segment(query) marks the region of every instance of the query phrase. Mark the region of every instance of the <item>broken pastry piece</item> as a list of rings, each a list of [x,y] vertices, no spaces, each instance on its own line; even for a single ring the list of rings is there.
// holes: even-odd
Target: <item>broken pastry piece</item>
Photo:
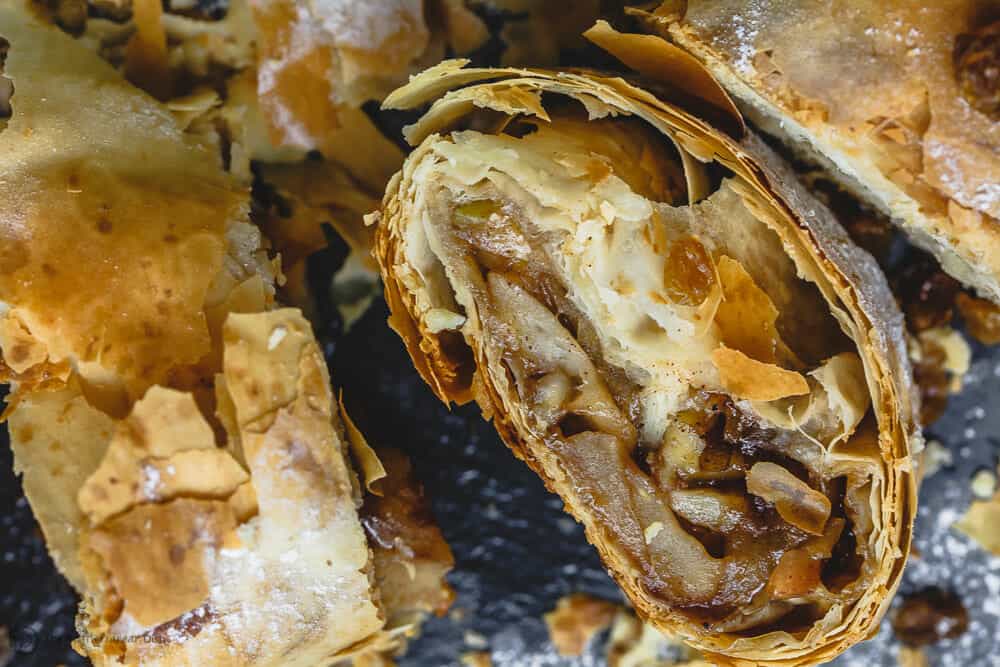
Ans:
[[[514,453],[525,460],[564,501],[641,615],[725,665],[805,665],[827,660],[874,632],[899,581],[910,542],[916,495],[910,448],[917,448],[916,405],[900,313],[874,260],[851,244],[831,215],[755,136],[746,131],[723,91],[691,58],[655,36],[622,35],[600,22],[587,36],[646,75],[644,88],[614,74],[463,68],[464,61],[442,62],[387,98],[388,107],[432,106],[406,133],[417,147],[393,181],[376,216],[376,246],[394,326],[422,376],[442,401],[476,401]],[[697,113],[664,101],[657,93],[686,101]]]
[[[351,246],[351,258],[333,286],[348,322],[363,312],[375,291],[376,277],[360,215],[368,211],[404,158],[399,148],[379,130],[360,107],[367,99],[379,99],[413,72],[442,58],[448,43],[460,52],[476,47],[486,35],[485,25],[460,2],[393,0],[365,2],[292,2],[284,0],[236,0],[211,6],[183,4],[164,7],[158,0],[139,0],[110,7],[107,2],[62,2],[37,0],[33,6],[124,73],[135,84],[164,102],[184,129],[214,145],[228,171],[245,183],[288,191],[289,199],[302,199],[295,185],[308,184],[310,194],[265,230],[281,256],[287,279],[280,296],[312,314],[304,254],[328,246],[320,224],[330,222]],[[61,11],[70,3],[82,12]],[[251,171],[251,161],[264,168]]]
[[[559,655],[569,657],[581,655],[594,636],[606,629],[610,626],[618,608],[615,603],[582,593],[575,593],[558,599],[555,610],[545,614],[543,618],[547,627],[550,640]]]
[[[638,618],[633,610],[621,606],[617,611],[612,625],[606,649],[607,663],[608,667],[709,667],[710,663],[706,662],[698,652],[685,645],[674,636],[657,631],[654,627]]]
[[[318,150],[328,158],[350,162],[377,158],[352,154],[350,150],[375,153],[387,147],[368,144],[375,139],[360,108],[367,100],[380,100],[410,74],[443,59],[447,48],[461,55],[479,47],[489,34],[485,25],[463,2],[454,0],[394,0],[302,2],[291,0],[232,0],[207,7],[185,3],[165,4],[152,0],[112,3],[95,0],[30,0],[47,18],[91,46],[125,73],[131,82],[163,101],[206,101],[216,92],[216,104],[234,93],[227,89],[235,78],[243,77],[260,103],[259,116],[271,145],[268,157],[278,160],[301,159],[306,151]],[[71,4],[78,12],[60,11]]]
[[[82,43],[38,22],[30,13],[5,4],[0,13],[11,114],[0,134],[1,194],[8,205],[0,216],[0,350],[4,380],[12,385],[6,414],[17,468],[56,565],[82,596],[78,647],[95,664],[190,665],[312,665],[397,649],[424,610],[438,610],[451,598],[442,577],[452,563],[447,547],[427,517],[402,513],[399,531],[420,534],[423,545],[395,558],[426,571],[415,593],[406,578],[396,579],[404,615],[382,598],[378,566],[359,511],[380,467],[332,398],[326,364],[308,322],[294,309],[275,309],[273,293],[281,274],[257,228],[249,222],[249,191],[221,165],[214,148],[183,129],[167,109],[134,87]],[[394,487],[418,508],[421,495],[405,475]],[[364,487],[356,480],[351,455],[364,473]],[[388,551],[409,545],[403,538]]]
[[[281,90],[281,83],[287,74],[294,80],[292,69],[319,75],[308,79],[328,87],[326,96],[336,103],[358,106],[366,100],[383,98],[414,69],[432,64],[444,57],[446,46],[464,54],[478,47],[488,36],[485,25],[460,2],[445,0],[426,2],[419,0],[376,0],[362,3],[339,0],[331,2],[294,2],[290,0],[249,0],[259,32],[260,70],[276,87],[277,98],[305,100],[309,95],[302,90]]]
[[[390,642],[382,633],[386,621],[372,579],[372,559],[357,513],[352,478],[322,356],[308,324],[294,309],[231,315],[224,326],[224,362],[216,383],[225,438],[221,447],[190,394],[153,386],[125,419],[116,423],[101,463],[78,490],[77,504],[84,517],[80,531],[79,562],[84,575],[80,646],[96,664],[233,664],[313,664],[352,653],[357,642]],[[11,417],[12,432],[23,431],[18,409]],[[36,443],[21,441],[17,450],[26,451]]]
[[[610,627],[604,649],[608,667],[708,667],[698,652],[685,645],[674,636],[661,632],[637,617],[636,613],[628,607],[583,593],[574,593],[558,599],[555,610],[544,615],[550,641],[559,655],[568,657],[581,655],[593,639]]]
[[[705,64],[758,126],[785,142],[800,156],[823,167],[850,192],[893,219],[916,244],[933,253],[947,272],[986,298],[1000,303],[1000,120],[997,103],[1000,86],[1000,16],[993,5],[972,0],[951,0],[926,4],[904,1],[815,3],[793,0],[748,5],[738,0],[667,1],[648,12],[639,12],[653,31],[669,36]]]
[[[359,515],[373,553],[376,583],[381,593],[382,602],[387,611],[389,625],[393,627],[412,625],[428,614],[443,615],[451,605],[455,593],[446,585],[442,585],[446,573],[452,569],[454,560],[450,550],[432,516],[422,487],[415,477],[409,459],[401,451],[391,448],[378,448],[377,457],[387,474],[366,496]]]

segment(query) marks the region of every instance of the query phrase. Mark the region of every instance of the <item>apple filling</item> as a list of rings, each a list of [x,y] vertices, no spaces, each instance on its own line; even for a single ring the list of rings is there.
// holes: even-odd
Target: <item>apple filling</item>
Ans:
[[[509,444],[531,460],[544,459],[573,497],[568,504],[587,526],[591,540],[610,547],[615,565],[623,563],[649,595],[713,631],[757,634],[768,629],[804,630],[836,606],[857,601],[870,579],[872,470],[849,453],[877,445],[865,370],[854,344],[844,333],[815,285],[803,278],[775,232],[756,213],[746,189],[716,166],[683,164],[674,149],[632,118],[583,122],[572,116],[559,116],[549,124],[512,123],[500,134],[458,131],[430,143],[411,176],[423,214],[405,231],[407,261],[433,298],[419,305],[425,328],[437,335],[456,366],[470,365],[470,349],[481,350],[477,372],[489,374],[488,390],[471,389],[481,403],[500,401],[514,428],[500,428]],[[692,202],[687,182],[709,182],[711,192]],[[458,334],[470,347],[455,353]],[[698,180],[684,178],[694,168]]]

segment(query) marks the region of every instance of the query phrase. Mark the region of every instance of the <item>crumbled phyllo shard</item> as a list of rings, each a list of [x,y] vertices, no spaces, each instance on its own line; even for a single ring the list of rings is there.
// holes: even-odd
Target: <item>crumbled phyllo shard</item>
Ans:
[[[84,45],[9,3],[0,9],[7,119],[0,132],[0,303],[0,369],[12,388],[6,413],[17,470],[57,566],[82,597],[77,647],[96,665],[318,665],[398,648],[423,614],[446,607],[451,595],[442,577],[452,564],[449,549],[425,513],[421,491],[395,456],[387,471],[411,512],[395,512],[395,545],[372,545],[362,522],[361,507],[386,469],[334,401],[324,358],[309,324],[297,310],[276,308],[273,293],[281,271],[249,218],[249,191],[220,165],[216,151],[185,132],[167,109],[137,89]],[[412,567],[422,574],[417,591],[399,576],[390,602],[383,599],[374,546],[387,566]],[[411,535],[422,547],[399,553]],[[364,474],[359,482],[351,458]],[[384,512],[376,506],[365,519]]]
[[[448,61],[423,73],[386,99],[387,107],[432,106],[406,133],[416,148],[392,182],[376,216],[376,254],[383,274],[391,324],[401,335],[419,372],[442,401],[477,401],[512,451],[527,462],[564,501],[642,616],[726,665],[805,665],[827,660],[874,632],[898,583],[909,547],[916,497],[910,452],[917,446],[916,408],[901,316],[875,261],[851,243],[826,208],[808,194],[769,149],[746,129],[727,96],[694,59],[657,37],[619,34],[601,22],[587,36],[637,70],[634,76],[594,72],[464,68],[465,61]]]

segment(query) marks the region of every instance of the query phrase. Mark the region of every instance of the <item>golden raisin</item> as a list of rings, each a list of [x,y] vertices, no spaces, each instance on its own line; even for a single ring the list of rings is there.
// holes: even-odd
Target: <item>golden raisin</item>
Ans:
[[[963,292],[957,296],[956,303],[965,322],[967,331],[977,340],[983,344],[990,345],[1000,343],[1000,307],[987,300],[975,297]]]
[[[703,244],[691,235],[672,242],[668,252],[664,270],[664,283],[667,296],[677,305],[696,306],[705,301],[716,281],[713,261]]]
[[[486,221],[494,214],[503,214],[502,206],[498,202],[488,199],[477,200],[469,201],[459,205],[455,209],[455,213],[458,218],[472,218],[478,221]]]

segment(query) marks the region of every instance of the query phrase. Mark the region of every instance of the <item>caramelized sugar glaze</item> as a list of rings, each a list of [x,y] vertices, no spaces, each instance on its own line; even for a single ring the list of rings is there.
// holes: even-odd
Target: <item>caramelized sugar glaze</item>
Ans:
[[[637,119],[586,122],[569,107],[544,126],[517,120],[495,136],[464,132],[433,146],[461,176],[454,181],[439,171],[429,175],[425,232],[448,280],[469,286],[471,301],[459,298],[453,313],[466,318],[474,308],[532,424],[532,433],[549,447],[612,541],[630,555],[647,591],[717,632],[759,631],[767,625],[806,626],[824,615],[832,604],[855,601],[867,582],[868,481],[861,476],[827,470],[822,452],[836,442],[871,436],[871,425],[858,426],[870,411],[867,404],[843,424],[823,383],[836,374],[828,360],[863,374],[860,360],[822,304],[815,287],[798,278],[776,235],[750,216],[720,169],[706,203],[689,203],[680,157],[669,144]],[[584,182],[613,181],[621,202],[650,213],[572,224],[525,191],[518,170],[504,171],[504,151],[524,161],[551,160]],[[626,326],[584,314],[587,303],[574,281],[591,280],[624,305],[645,301],[662,309],[662,316],[622,314]],[[710,223],[713,215],[737,216],[757,240],[746,246]],[[727,367],[729,355],[777,378],[757,387],[757,376]],[[773,297],[755,281],[753,274],[792,277],[792,285],[772,283]],[[607,353],[608,346],[634,342],[645,354],[630,360],[627,352]],[[568,269],[562,258],[575,249],[585,254],[578,271]],[[471,363],[468,350],[452,353],[456,367]],[[798,345],[796,334],[822,331],[822,335]],[[722,350],[717,372],[703,362]],[[471,378],[472,368],[458,368],[457,375]],[[601,227],[588,237],[587,223]],[[736,380],[719,382],[728,371]]]

